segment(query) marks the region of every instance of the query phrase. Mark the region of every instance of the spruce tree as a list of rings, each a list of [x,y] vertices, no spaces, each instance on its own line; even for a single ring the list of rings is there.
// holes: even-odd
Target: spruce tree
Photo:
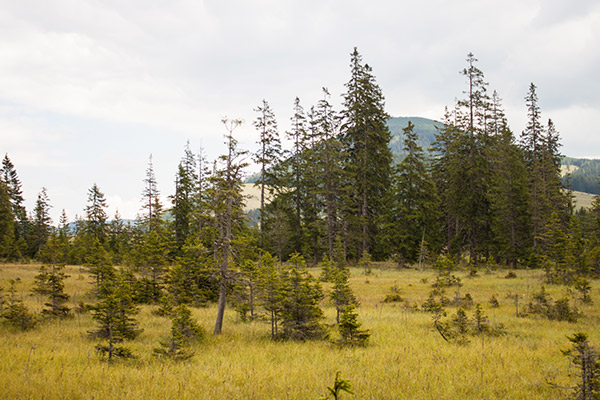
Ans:
[[[42,248],[48,239],[51,231],[52,220],[49,213],[51,207],[46,188],[42,188],[42,189],[38,196],[34,209],[32,233],[33,239],[33,244],[32,255],[39,257]]]
[[[22,185],[12,161],[9,158],[7,153],[2,161],[2,165],[0,169],[0,180],[4,183],[11,205],[14,218],[14,235],[16,247],[11,258],[18,259],[25,250],[25,239],[27,232],[27,213],[24,204],[25,200],[23,196],[21,187]]]
[[[339,266],[334,269],[332,279],[333,283],[332,292],[330,293],[330,297],[336,309],[336,323],[340,323],[340,316],[344,311],[347,306],[351,305],[355,307],[358,306],[358,302],[349,284],[349,280],[350,272],[348,268],[344,266]]]
[[[141,278],[140,282],[143,287],[144,297],[144,302],[151,303],[155,303],[159,301],[161,290],[163,286],[163,280],[165,272],[170,260],[169,258],[170,246],[166,230],[163,227],[159,226],[153,230],[142,234],[139,242],[135,247],[134,265],[138,268],[141,273]]]
[[[129,287],[125,283],[122,277],[117,278],[105,281],[102,284],[100,301],[96,304],[90,307],[92,311],[92,316],[98,325],[96,330],[90,332],[91,336],[107,340],[105,344],[98,344],[95,349],[110,362],[114,357],[129,358],[134,357],[130,350],[121,344],[126,340],[130,340],[136,338],[141,332],[134,317],[138,310],[133,303],[131,292]]]
[[[216,300],[218,295],[218,285],[216,277],[217,265],[217,260],[211,252],[211,249],[205,247],[198,238],[189,238],[188,241],[181,250],[181,256],[177,257],[175,265],[169,269],[165,277],[166,290],[173,299],[175,304],[189,304],[195,306],[205,306],[207,302]]]
[[[35,317],[28,309],[21,298],[17,297],[16,290],[16,280],[11,279],[9,282],[10,285],[8,291],[8,299],[2,309],[2,313],[0,316],[5,323],[9,325],[24,331],[30,330],[36,326],[37,322]]]
[[[305,113],[298,97],[296,96],[293,109],[294,113],[291,119],[291,130],[286,132],[286,136],[292,143],[292,148],[289,153],[289,158],[291,165],[289,169],[290,176],[288,180],[290,189],[287,194],[292,200],[294,213],[294,217],[291,226],[293,227],[291,240],[293,249],[296,253],[302,251],[302,239],[303,233],[302,214],[306,193],[306,189],[303,184],[304,182],[304,171],[303,158],[309,144],[306,140],[307,136],[307,123]]]
[[[171,198],[173,206],[171,210],[174,219],[173,223],[175,240],[175,245],[179,252],[190,236],[194,232],[193,219],[194,212],[197,208],[198,192],[198,175],[196,171],[197,165],[196,157],[191,150],[188,142],[185,149],[184,154],[178,166],[177,171],[175,185],[175,193]]]
[[[380,233],[378,227],[379,218],[387,218],[384,214],[385,206],[384,201],[388,199],[387,192],[390,187],[392,156],[389,147],[391,136],[386,124],[388,116],[384,109],[384,97],[373,76],[371,67],[367,64],[363,64],[361,56],[356,48],[351,55],[351,77],[346,85],[347,91],[344,95],[344,108],[342,112],[343,121],[341,128],[345,152],[345,169],[348,174],[348,187],[353,189],[348,195],[347,206],[348,232],[355,232],[353,247],[354,258],[358,259],[364,252],[371,252]],[[376,253],[377,258],[384,255]]]
[[[70,308],[64,304],[69,300],[69,295],[64,292],[64,279],[68,277],[63,271],[64,267],[61,265],[52,264],[49,269],[43,265],[40,268],[40,273],[35,278],[35,285],[32,292],[48,297],[49,301],[43,305],[47,307],[42,310],[42,314],[52,317],[56,317],[63,318],[69,316]]]
[[[214,334],[221,334],[227,298],[227,289],[232,278],[231,265],[233,260],[232,253],[232,245],[237,233],[242,229],[243,217],[243,198],[241,192],[242,169],[247,165],[239,159],[246,153],[237,149],[237,142],[233,136],[233,131],[241,124],[241,120],[230,120],[224,119],[223,122],[227,130],[226,138],[227,154],[221,156],[222,169],[217,170],[213,177],[212,210],[215,216],[216,229],[217,235],[215,243],[215,257],[218,261],[218,267],[217,278],[219,289],[217,316],[215,324]]]
[[[144,188],[142,194],[142,209],[146,211],[142,218],[142,222],[144,226],[145,231],[149,232],[157,230],[160,224],[160,220],[162,211],[162,205],[159,197],[160,193],[157,187],[157,182],[155,177],[152,159],[152,155],[150,155],[148,165],[146,172],[146,176],[144,180]]]
[[[108,241],[106,246],[115,264],[122,264],[130,261],[130,257],[132,252],[132,244],[135,234],[129,225],[124,222],[118,210],[116,210],[113,218],[108,225]]]
[[[544,233],[545,226],[553,212],[560,212],[562,221],[565,221],[564,215],[568,212],[567,199],[563,192],[560,174],[560,161],[562,157],[559,152],[559,137],[554,125],[549,119],[548,128],[544,129],[541,119],[541,113],[538,103],[538,98],[535,85],[531,83],[525,100],[528,112],[528,123],[521,137],[521,143],[524,149],[526,157],[526,164],[529,170],[530,204],[530,212],[532,220],[532,239],[533,255],[536,257],[540,255],[539,239]]]
[[[491,175],[489,190],[491,220],[492,242],[493,251],[496,255],[500,259],[516,268],[518,261],[526,258],[531,247],[531,223],[529,187],[529,180],[523,152],[516,144],[514,136],[508,128],[504,128],[499,134],[493,137],[492,143],[488,147],[487,156],[495,173]]]
[[[85,233],[93,240],[97,240],[102,246],[107,238],[108,229],[107,231],[107,221],[108,217],[106,212],[107,204],[104,194],[100,191],[99,187],[94,183],[92,187],[88,191],[88,203],[85,209],[86,218],[85,223]]]
[[[6,259],[13,258],[15,247],[15,243],[14,216],[6,184],[2,181],[0,181],[0,259]]]
[[[154,350],[154,354],[160,356],[165,356],[173,359],[179,361],[185,360],[190,358],[195,354],[190,348],[190,344],[195,341],[200,341],[204,336],[204,331],[191,317],[191,311],[185,305],[181,304],[175,308],[170,316],[172,324],[170,337],[160,342],[160,346]]]
[[[327,234],[327,251],[330,259],[334,257],[334,246],[336,237],[338,237],[341,230],[340,225],[341,204],[344,197],[342,193],[347,184],[342,167],[342,145],[338,131],[339,119],[329,101],[330,95],[327,89],[323,87],[323,97],[317,104],[314,110],[313,118],[316,125],[317,145],[315,149],[318,159],[317,167],[320,171],[319,182],[323,183],[320,192],[323,199]]]
[[[263,248],[265,231],[264,229],[265,213],[265,190],[272,192],[273,186],[277,184],[274,174],[274,168],[277,163],[281,161],[282,150],[276,120],[274,114],[267,101],[263,100],[262,105],[253,110],[259,114],[253,125],[259,131],[258,150],[254,155],[253,159],[260,167],[260,172],[259,179],[255,184],[260,187],[260,212],[259,217],[260,239],[259,246]]]
[[[571,362],[577,369],[577,373],[579,380],[573,389],[574,395],[574,399],[581,400],[592,400],[600,398],[600,361],[597,350],[589,344],[588,335],[584,333],[578,332],[571,337],[567,336],[572,345],[572,348],[562,351],[565,356],[569,357]]]
[[[279,331],[278,329],[281,316],[283,295],[282,288],[282,282],[280,273],[277,267],[277,260],[271,256],[268,252],[263,253],[258,262],[257,297],[257,302],[260,308],[264,311],[267,319],[270,323],[271,338],[274,339],[278,337]]]
[[[116,273],[109,255],[105,248],[101,245],[99,240],[93,238],[93,240],[86,249],[86,253],[84,257],[85,266],[87,267],[89,272],[92,277],[92,282],[95,294],[101,294],[104,283],[113,279]]]
[[[344,307],[338,322],[338,326],[341,338],[337,343],[343,346],[363,346],[367,345],[370,335],[369,331],[361,329],[362,324],[358,321],[358,317],[355,310],[356,306],[353,304],[349,304]]]
[[[326,337],[326,333],[324,327],[320,324],[323,317],[323,312],[319,306],[319,302],[323,297],[323,293],[320,287],[316,281],[305,268],[305,260],[298,254],[293,254],[289,261],[291,267],[282,273],[282,285],[281,318],[282,331],[280,336],[284,339],[301,340],[320,339]]]

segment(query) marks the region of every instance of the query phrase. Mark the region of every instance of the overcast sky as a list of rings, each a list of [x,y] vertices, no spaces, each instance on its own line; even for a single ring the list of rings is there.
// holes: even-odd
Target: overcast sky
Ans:
[[[117,208],[124,218],[134,218],[140,209],[140,201],[147,161],[151,153],[160,191],[165,196],[173,193],[175,172],[188,140],[194,152],[203,147],[210,160],[224,151],[222,117],[241,118],[246,122],[234,132],[243,148],[254,151],[257,134],[251,125],[256,116],[252,110],[266,98],[276,114],[282,134],[287,127],[296,95],[307,109],[321,98],[321,88],[327,86],[338,109],[349,73],[350,54],[355,45],[371,68],[385,96],[387,112],[393,116],[417,116],[439,119],[466,87],[464,78],[457,73],[464,68],[467,52],[474,52],[491,90],[497,90],[503,100],[511,128],[519,135],[526,122],[524,99],[530,82],[536,83],[543,119],[552,118],[561,134],[564,155],[600,158],[600,1],[498,0],[353,1],[155,0],[98,1],[76,0],[31,1],[0,0],[0,153],[9,155],[21,179],[29,211],[44,185],[50,198],[54,223],[63,208],[70,219],[83,214],[88,189],[96,182],[107,198],[111,217]]]

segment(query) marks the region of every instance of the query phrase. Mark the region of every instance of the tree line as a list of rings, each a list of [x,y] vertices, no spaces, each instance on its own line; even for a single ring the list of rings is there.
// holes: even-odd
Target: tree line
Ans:
[[[595,201],[589,213],[574,215],[571,192],[561,184],[559,134],[551,119],[544,122],[533,82],[524,99],[529,123],[518,138],[510,129],[497,91],[491,93],[473,54],[468,54],[465,67],[460,73],[467,85],[462,98],[446,110],[429,157],[419,145],[412,122],[404,130],[404,158],[395,164],[389,146],[391,136],[386,123],[385,99],[372,70],[355,48],[350,57],[350,74],[340,111],[334,109],[327,88],[318,102],[306,111],[297,97],[293,103],[290,129],[284,133],[292,147],[284,151],[275,114],[266,100],[255,109],[258,150],[252,154],[239,148],[234,133],[241,120],[224,120],[226,152],[210,163],[202,153],[196,154],[187,145],[177,170],[169,208],[162,203],[150,156],[144,182],[141,213],[133,226],[124,223],[118,213],[109,221],[105,196],[95,183],[89,190],[84,215],[70,224],[64,209],[56,228],[49,217],[50,201],[45,188],[40,192],[32,212],[25,210],[20,179],[7,154],[0,170],[0,258],[9,261],[34,259],[53,266],[66,264],[85,265],[93,278],[94,289],[101,299],[116,290],[115,280],[126,281],[132,303],[162,304],[167,313],[181,304],[197,306],[216,301],[218,309],[214,332],[221,332],[226,303],[234,304],[240,315],[253,317],[257,309],[270,315],[273,337],[281,335],[283,298],[297,289],[307,298],[310,318],[320,319],[319,311],[313,307],[321,291],[305,272],[306,264],[334,265],[332,283],[340,285],[338,316],[348,306],[355,305],[346,289],[348,264],[370,265],[371,260],[392,260],[400,266],[434,264],[439,257],[471,268],[474,274],[481,267],[501,264],[515,267],[544,268],[549,282],[572,283],[580,276],[600,274],[600,201]],[[242,187],[248,157],[259,166],[260,207],[254,225],[246,217]],[[309,323],[300,334],[283,329],[284,335],[303,337],[320,330]]]

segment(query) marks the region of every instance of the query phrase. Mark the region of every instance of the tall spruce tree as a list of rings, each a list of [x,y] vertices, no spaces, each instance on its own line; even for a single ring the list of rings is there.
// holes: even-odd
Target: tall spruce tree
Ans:
[[[158,189],[152,161],[152,155],[149,156],[148,166],[146,170],[146,176],[144,180],[144,188],[142,194],[142,208],[146,213],[141,217],[145,232],[149,232],[157,230],[160,224],[160,220],[162,211],[162,205],[160,201],[160,193]]]
[[[13,225],[14,233],[14,244],[9,256],[12,259],[20,259],[26,251],[27,244],[25,239],[27,234],[28,222],[26,209],[24,205],[24,199],[21,187],[22,185],[13,163],[6,153],[2,161],[2,165],[0,169],[0,179],[5,185],[5,189],[8,195],[11,205],[14,221]]]
[[[8,259],[13,258],[15,246],[14,216],[6,184],[0,180],[0,259]]]
[[[257,151],[254,155],[253,159],[260,167],[259,180],[255,183],[260,189],[260,212],[259,217],[260,239],[259,246],[263,247],[264,243],[266,214],[265,211],[265,191],[273,192],[273,187],[278,184],[275,174],[275,165],[281,161],[282,151],[276,120],[273,112],[267,101],[263,100],[262,105],[253,110],[259,114],[253,124],[259,133],[259,139],[257,143],[259,147]]]
[[[527,167],[529,171],[530,203],[530,212],[532,220],[532,243],[534,259],[541,255],[539,243],[539,239],[544,235],[544,230],[553,212],[558,212],[562,215],[560,219],[565,223],[564,227],[566,230],[567,214],[569,213],[568,198],[563,191],[560,173],[560,161],[562,157],[559,151],[560,143],[558,134],[553,123],[550,119],[546,130],[541,121],[541,114],[535,85],[531,83],[525,100],[528,112],[528,123],[521,136],[521,144],[525,153]]]
[[[516,145],[514,136],[507,126],[502,132],[494,136],[486,151],[491,167],[494,172],[491,176],[489,188],[490,209],[491,215],[492,249],[497,259],[516,267],[518,262],[525,260],[531,247],[531,219],[528,175],[526,167],[524,153],[520,147]]]
[[[88,190],[88,203],[85,209],[86,218],[85,223],[85,232],[92,240],[96,240],[103,245],[107,238],[108,230],[107,221],[108,217],[106,212],[107,204],[104,194],[100,190],[96,183]]]
[[[467,80],[466,98],[458,101],[452,113],[447,110],[444,119],[445,126],[441,128],[434,145],[436,159],[434,163],[435,179],[444,208],[447,232],[447,248],[453,255],[460,256],[467,249],[472,266],[476,266],[481,256],[489,253],[489,248],[491,241],[491,218],[488,194],[492,171],[485,150],[490,138],[489,124],[491,107],[487,90],[487,84],[484,80],[482,71],[474,65],[478,60],[470,52],[466,59],[468,66],[460,72]]]
[[[323,87],[323,98],[317,103],[313,117],[316,123],[317,145],[315,149],[318,160],[317,164],[320,174],[318,181],[322,182],[320,192],[323,201],[326,224],[327,251],[330,258],[334,258],[334,244],[340,230],[340,210],[343,197],[342,192],[347,183],[344,179],[342,164],[342,145],[339,138],[338,127],[338,117],[329,101],[330,95],[327,89]]]
[[[368,64],[363,64],[361,56],[356,48],[351,55],[351,77],[346,85],[347,91],[344,95],[342,134],[345,152],[345,169],[348,174],[348,187],[352,189],[348,197],[347,206],[348,232],[356,232],[352,251],[357,260],[364,253],[371,252],[379,235],[378,218],[386,218],[383,214],[385,207],[384,200],[388,199],[387,192],[390,186],[392,163],[392,156],[389,146],[391,136],[386,123],[388,116],[384,109],[384,97]],[[378,258],[385,254],[376,254]]]
[[[193,214],[196,206],[198,183],[198,175],[196,171],[197,165],[196,157],[191,150],[188,142],[185,149],[183,157],[178,166],[175,185],[175,193],[171,198],[173,206],[171,210],[174,221],[173,221],[175,241],[176,246],[179,252],[190,236],[194,232],[193,219]]]
[[[236,234],[243,226],[243,198],[241,190],[242,173],[246,163],[241,159],[246,153],[237,149],[237,142],[233,136],[233,131],[241,124],[241,120],[231,120],[223,119],[227,132],[225,136],[228,153],[219,157],[223,167],[217,170],[213,177],[213,200],[212,207],[215,217],[217,235],[215,239],[215,257],[218,261],[217,279],[219,287],[219,292],[217,314],[215,325],[214,334],[221,334],[223,321],[227,298],[227,290],[232,278],[231,264],[233,260],[232,249]]]
[[[541,121],[541,112],[538,103],[538,98],[535,85],[531,83],[526,97],[525,98],[527,109],[528,122],[526,127],[521,136],[521,142],[525,152],[526,160],[526,164],[530,172],[530,185],[532,228],[533,250],[535,255],[539,253],[538,246],[538,238],[542,232],[548,216],[544,212],[543,179],[542,155],[543,131],[543,127]]]
[[[45,186],[38,195],[33,212],[33,225],[32,230],[33,242],[32,255],[39,257],[39,253],[41,252],[42,248],[47,241],[51,232],[51,228],[52,220],[49,213],[51,207]]]
[[[289,189],[286,194],[292,199],[293,207],[293,219],[290,225],[293,227],[291,241],[294,252],[302,252],[302,242],[303,230],[302,217],[303,205],[306,195],[306,191],[303,184],[304,178],[303,158],[307,149],[308,144],[306,140],[307,136],[307,126],[306,115],[298,97],[294,99],[293,115],[291,118],[291,130],[286,132],[286,136],[292,143],[292,147],[288,154],[288,158],[292,167],[288,169],[289,173],[288,182]]]

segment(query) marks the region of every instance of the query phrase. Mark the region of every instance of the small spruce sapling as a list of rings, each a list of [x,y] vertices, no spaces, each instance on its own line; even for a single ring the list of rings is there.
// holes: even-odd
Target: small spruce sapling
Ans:
[[[587,334],[579,332],[580,333],[574,333],[572,337],[567,337],[572,344],[572,348],[562,351],[565,356],[569,357],[572,364],[577,368],[578,382],[573,388],[574,394],[574,399],[581,400],[592,400],[600,398],[600,363],[597,350],[589,344]]]
[[[17,298],[16,291],[16,280],[9,280],[10,286],[8,291],[9,295],[7,303],[2,312],[1,317],[7,324],[15,327],[23,331],[26,331],[34,328],[37,323],[35,316],[31,314],[20,298]]]
[[[370,336],[369,330],[360,329],[362,324],[358,321],[358,317],[356,313],[356,307],[352,303],[344,307],[338,326],[341,338],[337,343],[343,346],[367,346]]]
[[[138,308],[134,305],[131,295],[127,287],[116,281],[104,281],[100,291],[103,297],[97,304],[89,307],[93,313],[93,319],[97,321],[99,327],[94,331],[90,332],[91,336],[102,338],[106,340],[107,344],[97,344],[96,349],[101,356],[106,356],[108,361],[112,361],[113,357],[130,358],[134,357],[129,349],[120,344],[125,341],[136,338],[141,332],[136,321],[132,316],[138,313]]]
[[[45,305],[47,307],[41,312],[45,315],[52,317],[56,317],[63,318],[69,316],[70,308],[64,304],[69,300],[69,295],[64,292],[64,279],[69,276],[62,271],[64,267],[59,265],[53,265],[49,271],[43,264],[40,268],[40,273],[35,276],[35,285],[32,291],[41,295],[48,296],[49,300]]]
[[[172,325],[171,330],[171,336],[165,340],[160,342],[160,347],[155,349],[154,353],[159,356],[165,356],[177,360],[185,360],[190,358],[194,355],[194,351],[189,348],[190,342],[202,340],[205,335],[204,329],[191,319],[191,312],[187,306],[181,304],[174,309],[171,314]]]
[[[330,297],[336,308],[336,323],[340,323],[340,316],[346,306],[351,305],[358,306],[359,304],[349,284],[349,270],[345,267],[341,266],[332,273],[333,288]]]
[[[575,282],[575,290],[578,291],[580,295],[579,300],[583,303],[588,305],[593,303],[590,293],[592,288],[590,282],[586,279],[580,276]]]
[[[363,252],[358,262],[358,266],[363,268],[364,274],[369,276],[372,272],[372,262],[371,255],[367,252]]]
[[[339,400],[343,391],[350,394],[354,394],[351,389],[351,386],[349,380],[343,379],[341,375],[340,371],[337,371],[333,387],[329,387],[327,388],[329,392],[326,396],[321,398],[320,400],[326,400],[332,398],[335,400]]]
[[[390,289],[390,291],[386,296],[383,301],[384,303],[399,302],[405,302],[405,300],[402,295],[402,289],[397,286],[397,284],[394,284]]]

